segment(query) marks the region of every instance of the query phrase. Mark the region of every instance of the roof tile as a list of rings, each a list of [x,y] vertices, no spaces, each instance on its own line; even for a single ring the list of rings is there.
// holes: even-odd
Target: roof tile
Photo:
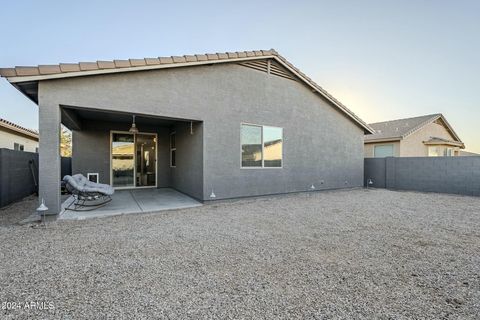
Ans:
[[[238,57],[239,58],[243,58],[247,57],[247,56],[246,52],[238,52],[236,53]]]
[[[63,72],[76,72],[80,71],[80,67],[78,63],[61,63],[60,66],[60,70]]]
[[[12,77],[17,75],[15,69],[16,68],[0,68],[0,75],[4,77]]]
[[[227,52],[228,58],[238,58],[238,53],[236,52]]]
[[[263,56],[263,52],[258,50],[255,50],[254,52],[255,56]]]
[[[434,114],[430,115],[426,115],[417,117],[401,119],[398,119],[382,122],[368,124],[375,130],[375,133],[370,135],[365,136],[365,141],[371,140],[382,139],[399,138],[403,137],[407,135],[413,130],[433,121],[434,119],[438,118],[441,114]]]
[[[184,56],[172,56],[173,62],[176,63],[181,63],[186,62],[186,60]]]
[[[205,54],[207,55],[207,59],[210,60],[218,60],[218,58],[217,54]]]
[[[38,67],[24,66],[19,66],[15,68],[17,76],[27,76],[38,75],[40,74],[39,71]]]
[[[14,131],[24,132],[24,133],[36,136],[37,139],[38,137],[38,132],[35,130],[26,128],[14,123],[4,119],[0,118],[0,126],[6,127],[12,129],[16,130]]]
[[[256,54],[252,51],[245,51],[247,57],[254,57],[255,55]]]
[[[130,62],[129,60],[114,60],[114,65],[115,63],[116,68],[124,68],[131,67]]]
[[[198,61],[207,61],[208,59],[207,55],[203,54],[198,54],[196,55],[195,55]]]
[[[173,63],[173,58],[171,57],[159,57],[160,64],[166,64]]]
[[[97,64],[100,69],[111,69],[115,68],[115,63],[112,61],[97,61]]]
[[[224,59],[228,59],[228,54],[224,53],[218,53],[217,52],[218,58],[223,60]]]
[[[160,62],[158,58],[145,58],[145,61],[147,65],[156,65],[160,64]]]
[[[79,65],[80,65],[80,69],[81,71],[98,70],[98,66],[96,62],[80,62]]]
[[[132,67],[141,66],[145,66],[146,64],[145,59],[129,59],[130,63]]]
[[[184,56],[187,62],[195,62],[197,61],[197,57],[194,55],[186,55]]]
[[[61,73],[61,69],[60,69],[59,65],[40,65],[38,66],[40,74],[44,75],[48,74],[52,74]]]

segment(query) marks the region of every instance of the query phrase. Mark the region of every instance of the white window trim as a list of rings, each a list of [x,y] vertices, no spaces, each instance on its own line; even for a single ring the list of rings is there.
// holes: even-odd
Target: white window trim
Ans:
[[[177,140],[176,135],[176,131],[174,131],[169,134],[169,147],[170,151],[169,153],[170,157],[170,161],[169,162],[170,168],[176,168],[176,163],[177,155],[175,158],[175,166],[172,165],[172,154],[174,150],[176,154],[177,147],[176,149]],[[173,148],[172,149],[171,136],[174,135],[175,135],[175,147]]]
[[[240,169],[252,170],[259,169],[283,169],[284,159],[283,145],[284,139],[284,131],[283,127],[280,127],[268,125],[261,125],[252,123],[242,122],[240,125]],[[242,164],[242,151],[241,130],[243,125],[253,126],[260,127],[261,129],[261,134],[262,156],[262,166],[254,167],[243,167]],[[281,129],[282,133],[282,153],[281,166],[279,167],[265,167],[264,164],[264,141],[263,132],[265,127]]]

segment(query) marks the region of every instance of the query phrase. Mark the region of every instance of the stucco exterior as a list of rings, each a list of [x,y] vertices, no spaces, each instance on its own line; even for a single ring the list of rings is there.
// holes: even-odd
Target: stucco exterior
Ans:
[[[309,190],[312,183],[319,189],[363,186],[363,140],[364,130],[323,98],[300,82],[276,76],[235,64],[225,64],[124,73],[43,81],[39,85],[40,126],[41,138],[50,143],[40,146],[44,149],[40,156],[40,183],[41,195],[47,198],[54,211],[59,209],[57,199],[49,194],[54,193],[60,179],[56,159],[60,121],[60,106],[72,106],[100,110],[107,110],[180,119],[196,120],[191,135],[188,123],[177,129],[177,167],[170,170],[158,170],[159,186],[169,185],[200,200],[213,200],[210,196],[213,190],[217,199],[303,191]],[[283,168],[257,169],[242,169],[240,158],[240,123],[252,123],[283,128]],[[87,124],[73,136],[73,160],[76,156],[82,159],[73,161],[73,172],[99,170],[105,178],[109,153],[108,130],[119,127],[114,125]],[[166,133],[166,129],[157,129],[159,134],[159,154],[165,151],[168,137],[160,138],[160,132]],[[157,166],[165,166],[162,159]]]
[[[439,142],[434,144],[425,143],[433,137],[451,141],[455,141],[456,139],[447,129],[441,121],[434,121],[423,126],[418,130],[403,138],[400,138],[378,142],[371,142],[367,141],[365,142],[364,151],[365,158],[371,158],[375,157],[374,150],[375,146],[393,145],[394,149],[394,157],[425,157],[429,156],[428,147],[432,146],[437,148],[440,155],[444,154],[445,149],[450,148],[453,150],[453,156],[458,156],[459,154],[460,147],[446,143]]]
[[[0,148],[5,148],[9,149],[14,150],[14,144],[16,143],[20,144],[24,146],[24,151],[31,152],[37,152],[39,144],[38,139],[34,139],[32,138],[0,127]]]

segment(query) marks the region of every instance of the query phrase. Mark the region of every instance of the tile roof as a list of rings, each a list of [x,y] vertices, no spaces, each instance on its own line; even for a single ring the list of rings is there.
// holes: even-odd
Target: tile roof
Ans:
[[[375,130],[375,133],[364,137],[365,142],[383,140],[401,140],[430,123],[438,119],[442,120],[448,130],[456,140],[455,142],[463,144],[458,136],[442,114],[430,114],[432,115],[427,115],[409,118],[399,119],[382,122],[372,123],[368,125]]]
[[[256,59],[274,58],[286,67],[302,80],[330,101],[364,129],[366,133],[373,133],[373,130],[361,119],[344,105],[274,50],[262,50],[235,52],[199,54],[191,55],[136,59],[107,61],[85,62],[54,65],[26,66],[17,66],[14,68],[0,68],[0,76],[5,77],[12,83],[19,83],[29,81],[38,81],[57,78],[80,76],[106,73],[127,71],[146,70],[165,67],[190,66],[201,64],[249,60]]]
[[[460,150],[459,152],[459,156],[480,156],[480,154],[471,152],[464,151]]]
[[[29,136],[38,140],[39,136],[37,131],[31,129],[25,128],[21,126],[7,120],[0,118],[0,127],[6,128]]]
[[[373,123],[369,124],[375,131],[375,133],[370,135],[365,135],[365,141],[374,140],[387,139],[391,139],[398,138],[398,140],[402,139],[406,136],[411,132],[433,121],[438,118],[441,114],[434,114],[430,115],[401,119],[398,119],[389,121]]]
[[[424,144],[434,145],[435,144],[442,144],[453,145],[457,145],[462,146],[463,144],[462,142],[446,139],[439,137],[430,137],[430,139],[426,141],[423,141]]]

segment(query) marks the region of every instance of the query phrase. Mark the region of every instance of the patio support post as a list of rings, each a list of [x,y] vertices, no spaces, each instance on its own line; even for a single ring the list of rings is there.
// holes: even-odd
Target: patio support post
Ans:
[[[61,173],[60,141],[61,119],[61,110],[59,105],[45,103],[47,104],[39,104],[39,203],[44,199],[46,205],[49,209],[47,213],[51,215],[60,213],[61,205],[60,189]]]

